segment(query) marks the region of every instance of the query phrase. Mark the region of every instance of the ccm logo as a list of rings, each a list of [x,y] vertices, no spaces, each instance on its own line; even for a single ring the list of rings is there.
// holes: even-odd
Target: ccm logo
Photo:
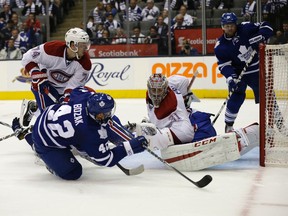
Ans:
[[[215,137],[213,138],[212,138],[200,141],[195,143],[194,146],[197,147],[205,145],[216,142],[217,138]]]

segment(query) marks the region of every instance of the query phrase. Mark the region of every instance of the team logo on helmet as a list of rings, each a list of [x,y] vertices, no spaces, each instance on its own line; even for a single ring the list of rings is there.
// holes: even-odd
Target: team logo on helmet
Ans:
[[[102,100],[99,104],[100,107],[104,107],[105,106],[105,102],[103,101]]]

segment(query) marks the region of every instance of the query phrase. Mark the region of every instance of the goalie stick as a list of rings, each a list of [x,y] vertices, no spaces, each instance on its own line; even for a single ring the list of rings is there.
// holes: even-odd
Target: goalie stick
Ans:
[[[252,61],[256,53],[256,52],[254,49],[252,53],[251,54],[251,55],[247,61],[239,76],[238,77],[235,82],[237,85],[240,82],[243,76],[249,65]],[[229,91],[229,93],[222,105],[220,109],[216,115],[215,116],[215,117],[212,122],[212,125],[214,125],[216,121],[219,117],[222,111],[230,98],[234,91]]]
[[[193,74],[192,79],[191,79],[187,88],[187,92],[189,92],[195,80],[199,73],[197,69]]]
[[[137,175],[142,173],[143,171],[144,173],[144,165],[142,164],[137,167],[128,169],[128,168],[123,167],[120,163],[118,163],[116,164],[119,169],[128,176]],[[50,98],[51,100],[52,98],[53,102],[58,103],[57,99],[50,93],[48,89],[46,89],[45,92]]]
[[[197,181],[196,182],[192,180],[177,169],[168,163],[162,158],[159,156],[146,146],[143,147],[149,152],[147,153],[149,153],[166,165],[168,167],[174,170],[175,171],[187,180],[199,188],[202,188],[208,185],[212,180],[212,176],[208,175],[205,175],[201,180]],[[126,131],[124,130],[121,131],[131,138],[132,135]],[[116,122],[112,120],[113,123],[121,129],[117,122]]]

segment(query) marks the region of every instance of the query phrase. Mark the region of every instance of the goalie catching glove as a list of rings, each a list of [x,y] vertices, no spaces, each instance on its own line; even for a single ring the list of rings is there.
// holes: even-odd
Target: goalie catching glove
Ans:
[[[148,142],[148,147],[153,150],[155,150],[160,149],[158,150],[166,149],[169,145],[173,145],[174,143],[173,137],[169,128],[165,128],[161,129],[157,128],[154,124],[150,123],[139,123],[141,124],[136,124],[136,135],[139,136],[143,135],[147,140]]]

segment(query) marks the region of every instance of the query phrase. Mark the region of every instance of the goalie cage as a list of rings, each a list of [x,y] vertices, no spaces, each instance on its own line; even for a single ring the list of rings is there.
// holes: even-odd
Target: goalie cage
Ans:
[[[260,61],[260,166],[267,166],[288,167],[288,89],[288,44],[274,45],[267,45],[261,44],[259,49]]]

